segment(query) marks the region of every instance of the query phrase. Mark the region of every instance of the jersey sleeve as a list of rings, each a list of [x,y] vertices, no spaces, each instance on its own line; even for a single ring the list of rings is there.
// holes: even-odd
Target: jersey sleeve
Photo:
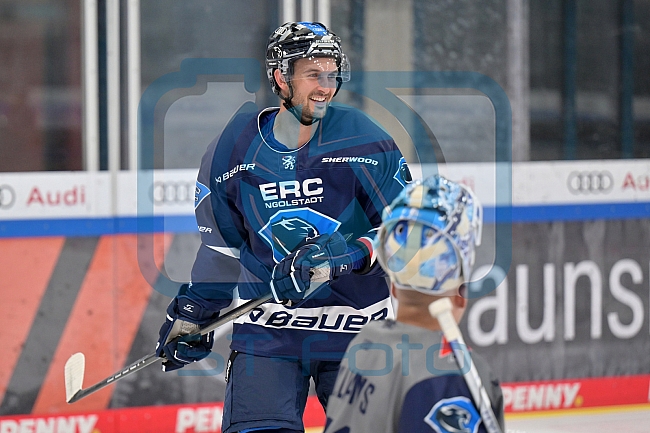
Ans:
[[[393,141],[388,139],[383,144],[387,147],[382,156],[385,169],[361,173],[362,181],[368,194],[369,198],[364,210],[373,228],[352,242],[352,246],[364,251],[366,258],[363,266],[354,272],[374,276],[385,276],[383,269],[377,264],[374,246],[376,237],[381,221],[381,214],[384,208],[390,205],[411,179],[411,175],[405,159]]]
[[[224,308],[231,303],[240,272],[239,257],[245,234],[241,217],[229,201],[227,190],[222,185],[215,182],[212,174],[217,146],[222,144],[223,134],[220,139],[214,140],[209,146],[202,159],[196,183],[195,194],[195,214],[201,241],[191,272],[191,282],[186,294],[192,297],[199,298],[214,302]]]

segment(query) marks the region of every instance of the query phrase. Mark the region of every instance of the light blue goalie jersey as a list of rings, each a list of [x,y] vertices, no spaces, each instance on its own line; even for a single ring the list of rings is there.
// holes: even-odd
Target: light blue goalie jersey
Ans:
[[[464,369],[460,370],[450,347],[443,343],[442,334],[391,320],[369,323],[352,341],[341,364],[333,392],[328,399],[326,433],[486,433],[486,429],[462,375],[465,368],[469,369],[469,362],[474,362],[502,431],[504,431],[503,398],[499,383],[482,357],[474,353],[460,361]]]
[[[392,311],[385,274],[374,260],[372,245],[375,232],[381,222],[381,212],[401,191],[410,177],[405,161],[391,137],[361,111],[333,103],[318,125],[318,131],[308,143],[297,149],[281,149],[271,141],[272,128],[265,127],[278,109],[236,115],[218,139],[211,144],[203,158],[197,180],[195,211],[202,242],[192,270],[192,282],[187,294],[214,302],[222,308],[230,305],[235,287],[240,299],[253,299],[270,292],[269,280],[274,265],[294,249],[309,235],[339,232],[349,239],[348,244],[365,257],[352,274],[343,276],[328,284],[293,309],[270,302],[235,321],[231,346],[233,350],[265,356],[297,357],[303,359],[340,359],[351,338],[369,321],[392,317]]]

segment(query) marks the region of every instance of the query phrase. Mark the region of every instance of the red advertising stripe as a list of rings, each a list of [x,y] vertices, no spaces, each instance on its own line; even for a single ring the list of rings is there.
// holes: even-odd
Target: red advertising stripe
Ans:
[[[77,412],[53,415],[47,414],[39,415],[0,417],[0,432],[64,433],[145,433],[149,432],[164,433],[220,433],[223,406],[221,402],[212,403],[183,405],[156,406],[85,412]],[[310,397],[307,406],[305,417],[305,426],[307,431],[321,431],[325,421],[322,409],[316,397]]]
[[[213,404],[145,407],[110,410],[51,415],[47,414],[39,415],[0,417],[0,432],[66,433],[146,433],[150,432],[163,433],[219,433],[221,429],[222,403]]]
[[[522,382],[502,384],[506,412],[514,413],[597,407],[616,405],[646,404],[650,402],[650,375],[573,379],[539,382]]]
[[[7,306],[0,317],[0,339],[5,347],[3,351],[3,365],[0,371],[0,402],[3,397],[14,370],[17,361],[32,324],[64,243],[65,239],[61,237],[47,237],[49,238],[7,239],[0,239],[0,267],[3,281],[0,290],[2,302]]]
[[[0,417],[0,432],[63,433],[144,433],[150,432],[163,433],[220,433],[223,403],[211,403],[130,408],[61,414]],[[650,375],[615,377],[537,382],[508,383],[502,385],[506,404],[506,412],[513,413],[537,412],[545,410],[582,408],[617,405],[647,404],[650,379]],[[325,421],[324,413],[316,397],[309,397],[304,417],[306,432],[321,432]]]
[[[86,357],[86,368],[84,386],[98,382],[111,374],[124,365],[152,290],[151,285],[142,274],[138,260],[137,235],[103,236],[99,243],[47,374],[33,409],[32,413],[63,413],[105,409],[111,398],[112,386],[70,405],[65,402],[63,366],[71,354],[82,351]],[[155,235],[154,244],[157,270],[162,262],[165,246],[170,244],[164,238],[169,235]]]

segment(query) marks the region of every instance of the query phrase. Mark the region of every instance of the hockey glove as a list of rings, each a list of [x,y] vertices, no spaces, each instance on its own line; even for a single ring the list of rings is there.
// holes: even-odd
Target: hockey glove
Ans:
[[[216,320],[219,316],[219,312],[212,309],[209,302],[196,300],[184,295],[175,297],[168,307],[166,320],[159,332],[159,340],[156,347],[156,356],[167,358],[163,363],[163,371],[170,371],[178,369],[190,363],[198,361],[207,357],[213,347],[213,332],[203,335],[187,335],[198,332],[200,328]]]
[[[339,232],[335,232],[331,235],[325,234],[308,240],[295,251],[288,255],[274,267],[271,279],[271,290],[276,302],[290,301],[294,303],[299,301],[310,295],[310,281],[315,272],[322,272],[323,268],[328,272],[326,280],[332,280],[339,276],[352,273],[352,260],[347,253],[347,244],[345,239]]]

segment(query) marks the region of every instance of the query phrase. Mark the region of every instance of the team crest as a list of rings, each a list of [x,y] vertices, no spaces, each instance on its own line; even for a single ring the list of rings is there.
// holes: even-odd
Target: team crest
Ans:
[[[476,409],[471,401],[465,397],[460,396],[452,398],[440,400],[431,410],[423,420],[434,429],[438,433],[476,433],[480,424],[481,419]]]
[[[279,262],[287,255],[295,249],[304,239],[327,233],[332,233],[338,229],[340,222],[309,208],[301,208],[297,209],[289,209],[279,211],[270,218],[269,222],[260,229],[258,233],[272,247],[274,262]]]
[[[195,190],[194,205],[195,209],[210,193],[210,189],[208,187],[197,181],[196,183]]]
[[[285,155],[283,156],[282,157],[282,164],[284,169],[287,170],[294,170],[295,168],[296,159],[295,155]]]
[[[412,176],[409,169],[408,165],[404,157],[401,157],[399,163],[399,167],[397,171],[393,176],[403,187],[407,184],[412,182]]]
[[[302,240],[315,237],[319,235],[318,231],[312,224],[297,217],[283,218],[272,225],[273,248],[279,251],[284,257],[292,252]]]

